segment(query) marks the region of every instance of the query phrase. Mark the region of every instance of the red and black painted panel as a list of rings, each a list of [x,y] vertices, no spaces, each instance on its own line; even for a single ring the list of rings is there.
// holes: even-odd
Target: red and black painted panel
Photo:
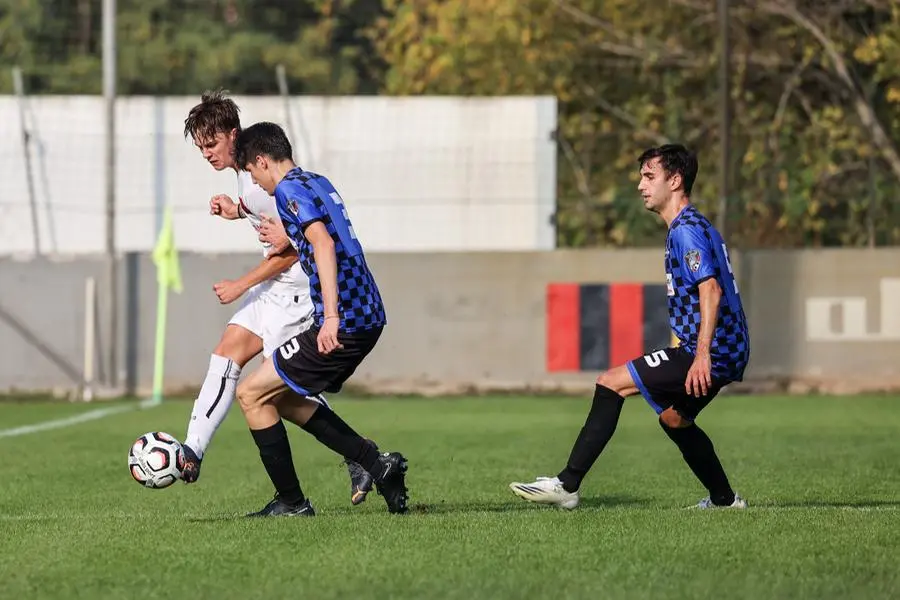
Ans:
[[[547,339],[546,354],[547,370],[551,372],[604,370],[623,363],[645,353],[671,344],[671,332],[667,311],[665,286],[633,283],[595,284],[555,283],[547,287]]]

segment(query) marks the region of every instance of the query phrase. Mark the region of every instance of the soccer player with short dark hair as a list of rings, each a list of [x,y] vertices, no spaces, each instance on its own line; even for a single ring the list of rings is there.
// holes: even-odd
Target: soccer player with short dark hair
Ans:
[[[668,225],[665,259],[670,324],[679,341],[679,346],[658,350],[603,373],[597,380],[592,407],[572,449],[567,465],[556,477],[541,477],[531,483],[513,483],[509,486],[515,494],[527,500],[571,509],[577,506],[582,481],[614,433],[625,397],[640,393],[659,416],[660,427],[680,450],[685,461],[710,495],[696,506],[703,508],[729,507],[744,508],[748,505],[732,488],[709,437],[695,422],[698,415],[728,383],[741,380],[749,360],[750,346],[747,323],[725,243],[719,233],[689,200],[698,169],[697,157],[681,145],[670,144],[645,151],[639,158],[640,182],[638,187],[646,209],[657,213]]]
[[[259,514],[303,514],[309,504],[302,492],[292,463],[290,447],[279,416],[300,422],[325,445],[366,470],[392,513],[406,512],[408,499],[405,483],[406,459],[397,452],[379,453],[376,445],[358,434],[326,406],[308,398],[324,392],[337,393],[376,344],[387,321],[382,299],[340,195],[326,177],[304,170],[293,163],[291,145],[281,126],[263,121],[240,132],[235,145],[236,160],[267,193],[274,196],[280,222],[268,216],[260,227],[260,240],[271,244],[276,253],[293,245],[309,281],[314,310],[314,325],[288,340],[238,387],[237,395],[277,495]]]
[[[311,325],[314,314],[308,278],[302,269],[295,250],[286,248],[276,252],[263,243],[264,261],[240,278],[222,281],[213,286],[221,304],[232,303],[243,295],[244,299],[230,320],[210,359],[209,369],[193,407],[183,447],[185,456],[182,478],[186,484],[198,481],[202,461],[217,430],[226,417],[235,397],[237,385],[243,367],[259,353],[268,358],[283,343]],[[222,90],[204,92],[200,102],[191,108],[184,122],[184,135],[191,138],[206,160],[217,171],[233,170],[237,177],[237,201],[222,193],[210,199],[210,212],[227,220],[246,220],[255,230],[259,229],[263,215],[277,213],[275,201],[267,192],[252,182],[252,177],[235,163],[234,144],[241,127],[239,106]],[[355,505],[363,502],[372,486],[371,476],[355,462],[346,461],[351,480],[351,502]],[[313,399],[328,406],[327,400],[322,394]]]

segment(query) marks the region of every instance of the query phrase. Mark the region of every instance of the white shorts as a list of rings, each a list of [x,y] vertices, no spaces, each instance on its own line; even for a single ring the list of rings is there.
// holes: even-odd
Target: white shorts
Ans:
[[[308,329],[313,323],[313,306],[308,296],[294,296],[269,293],[267,289],[258,285],[252,288],[247,292],[241,305],[228,323],[243,327],[263,339],[263,354],[267,359],[280,346],[295,335]]]

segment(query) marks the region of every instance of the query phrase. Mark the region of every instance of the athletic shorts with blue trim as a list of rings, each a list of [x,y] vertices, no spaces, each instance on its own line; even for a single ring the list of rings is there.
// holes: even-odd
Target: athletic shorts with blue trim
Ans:
[[[712,384],[705,396],[697,397],[689,395],[685,388],[686,379],[694,360],[694,355],[684,348],[678,347],[670,347],[650,353],[627,363],[626,365],[636,385],[648,404],[659,414],[671,406],[685,419],[693,421],[699,414],[716,396],[722,388],[730,382],[712,374]]]
[[[338,332],[338,340],[344,348],[335,350],[328,354],[323,354],[318,351],[317,339],[320,329],[314,326],[296,335],[280,346],[273,356],[274,369],[289,388],[301,395],[315,396],[323,392],[338,393],[344,384],[375,346],[382,332],[382,327],[356,331],[350,334]]]

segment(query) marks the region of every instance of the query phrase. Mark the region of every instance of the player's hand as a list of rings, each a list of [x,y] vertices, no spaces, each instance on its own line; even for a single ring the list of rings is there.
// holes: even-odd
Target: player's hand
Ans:
[[[686,393],[691,396],[700,397],[706,396],[712,384],[711,375],[711,359],[708,352],[698,352],[688,372],[685,385]]]
[[[238,209],[238,205],[232,200],[230,196],[223,194],[214,195],[210,200],[210,214],[219,216],[228,220],[234,220],[239,218]]]
[[[214,285],[213,288],[221,304],[229,304],[239,298],[247,289],[240,282],[231,280],[222,280]]]
[[[323,354],[328,354],[335,350],[344,348],[338,340],[339,318],[329,316],[325,320],[323,325],[317,337],[317,343],[319,352]]]
[[[282,252],[292,245],[281,221],[275,219],[270,216],[263,214],[261,217],[261,223],[259,229],[259,240],[264,243],[270,244],[276,254]]]

